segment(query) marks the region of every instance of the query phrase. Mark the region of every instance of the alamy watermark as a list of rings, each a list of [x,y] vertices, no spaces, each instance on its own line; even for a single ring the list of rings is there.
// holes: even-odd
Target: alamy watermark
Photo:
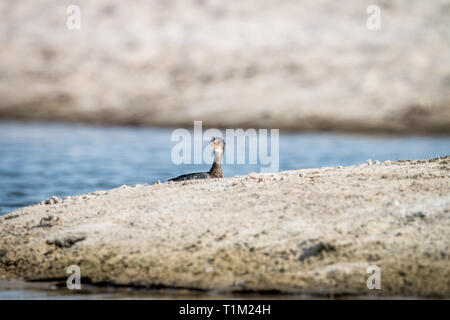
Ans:
[[[270,129],[270,136],[268,129],[225,129],[225,138],[221,130],[213,128],[208,129],[203,132],[202,121],[194,121],[193,136],[190,130],[179,128],[173,131],[170,140],[178,143],[172,148],[171,155],[171,160],[174,165],[187,164],[200,164],[205,163],[212,164],[214,157],[211,149],[203,146],[203,142],[209,142],[212,137],[219,137],[225,140],[226,144],[224,164],[246,164],[255,165],[259,164],[261,167],[260,172],[277,172],[279,169],[279,129]]]
[[[70,290],[80,290],[81,288],[81,271],[79,266],[75,265],[72,265],[67,268],[67,274],[71,274],[66,281],[67,287]]]
[[[81,30],[81,10],[78,5],[70,4],[66,9],[66,14],[69,15],[66,20],[66,26],[68,30]],[[379,30],[381,27],[381,9],[378,5],[372,4],[367,7],[366,12],[369,16],[367,19],[366,24],[367,29],[372,30]]]
[[[381,10],[379,6],[377,5],[369,5],[366,10],[366,13],[370,16],[367,18],[366,25],[367,29],[372,30],[379,30],[381,27]]]
[[[75,5],[69,5],[66,10],[66,14],[69,15],[66,20],[66,26],[68,30],[80,30],[81,28],[81,10],[79,6]]]
[[[374,265],[369,265],[367,268],[367,274],[371,274],[368,278],[366,284],[368,289],[371,290],[377,289],[381,289],[381,270],[378,266]]]

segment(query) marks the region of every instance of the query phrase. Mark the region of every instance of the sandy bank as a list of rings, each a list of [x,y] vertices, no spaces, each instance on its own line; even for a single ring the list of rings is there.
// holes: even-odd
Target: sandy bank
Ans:
[[[54,199],[15,211],[0,218],[0,276],[9,278],[42,279],[65,279],[68,265],[79,264],[83,277],[93,282],[150,286],[156,285],[202,289],[227,290],[275,290],[294,293],[438,297],[450,297],[450,261],[449,257],[450,221],[450,157],[430,160],[377,163],[343,168],[328,168],[288,171],[277,174],[256,174],[218,180],[131,186],[64,199]],[[381,290],[368,290],[366,286],[368,264],[375,264],[381,268]]]
[[[118,0],[76,1],[81,10],[81,30],[71,31],[66,28],[67,3],[56,0],[1,1],[2,22],[0,26],[0,119],[11,119],[84,122],[98,124],[177,126],[192,126],[192,120],[203,120],[205,127],[247,127],[278,128],[286,130],[332,130],[353,132],[450,134],[450,1],[397,0],[393,1],[276,0],[218,1],[143,1],[128,3]],[[381,8],[381,28],[377,31],[366,28],[367,8],[375,4]]]

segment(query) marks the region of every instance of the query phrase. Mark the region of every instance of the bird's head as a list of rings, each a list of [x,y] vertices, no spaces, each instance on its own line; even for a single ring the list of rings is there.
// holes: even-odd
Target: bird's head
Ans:
[[[213,137],[210,142],[210,143],[213,147],[216,153],[217,152],[224,152],[225,148],[225,143],[223,139],[219,137]]]

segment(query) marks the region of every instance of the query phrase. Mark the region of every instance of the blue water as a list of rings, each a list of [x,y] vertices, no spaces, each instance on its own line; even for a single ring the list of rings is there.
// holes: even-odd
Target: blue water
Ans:
[[[0,215],[10,212],[18,208],[36,203],[54,196],[63,197],[114,188],[125,184],[129,185],[152,183],[157,179],[164,181],[172,177],[185,173],[209,170],[210,165],[174,165],[171,160],[171,150],[176,143],[169,140],[173,129],[160,129],[144,127],[96,127],[80,125],[32,123],[0,122]],[[422,159],[450,154],[450,137],[378,137],[347,135],[328,133],[286,133],[280,132],[279,165],[280,170],[329,166],[344,166],[364,163],[369,158],[373,160]],[[224,165],[224,176],[231,176],[259,172],[261,165]]]

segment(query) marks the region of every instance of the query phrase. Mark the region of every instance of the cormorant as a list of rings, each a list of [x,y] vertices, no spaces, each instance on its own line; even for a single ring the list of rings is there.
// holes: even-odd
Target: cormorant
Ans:
[[[167,181],[181,181],[197,179],[221,178],[223,177],[221,165],[222,160],[225,149],[225,143],[223,139],[219,137],[213,137],[211,141],[210,140],[211,144],[214,148],[214,161],[211,168],[209,172],[204,172],[187,174],[176,177]]]

